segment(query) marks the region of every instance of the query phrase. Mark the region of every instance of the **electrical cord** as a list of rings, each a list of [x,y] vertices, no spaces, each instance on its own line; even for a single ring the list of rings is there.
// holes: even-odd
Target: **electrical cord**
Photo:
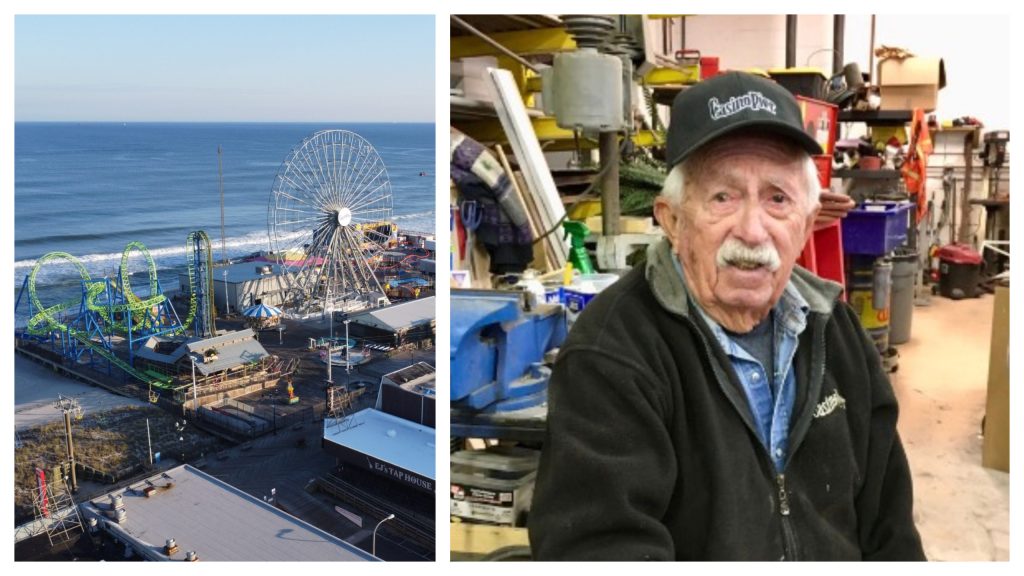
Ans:
[[[537,244],[561,228],[563,222],[567,219],[569,211],[582,201],[589,199],[594,189],[613,164],[607,163],[598,171],[590,185],[570,204],[566,207],[563,215],[553,226],[553,227],[534,239],[531,245]],[[622,143],[619,148],[619,156],[623,154],[627,147],[629,140],[628,135],[623,138]]]

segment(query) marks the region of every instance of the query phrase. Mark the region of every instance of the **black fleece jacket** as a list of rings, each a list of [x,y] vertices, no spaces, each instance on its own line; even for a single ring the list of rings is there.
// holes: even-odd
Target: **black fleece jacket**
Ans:
[[[808,327],[801,336],[795,361],[797,391],[790,431],[790,450],[783,473],[778,474],[756,433],[745,396],[726,355],[694,309],[681,276],[673,269],[670,247],[664,242],[650,248],[646,268],[633,270],[592,301],[578,319],[556,362],[549,392],[548,429],[529,519],[529,535],[535,560],[924,560],[924,552],[913,521],[911,474],[896,430],[897,400],[870,339],[860,327],[851,308],[838,300],[840,287],[796,268],[791,280],[810,305]]]

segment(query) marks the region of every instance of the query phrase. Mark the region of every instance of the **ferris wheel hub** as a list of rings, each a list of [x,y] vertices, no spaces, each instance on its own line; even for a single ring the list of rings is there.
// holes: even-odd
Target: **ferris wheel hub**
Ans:
[[[339,226],[347,226],[351,223],[352,217],[352,211],[348,208],[344,207],[336,212],[336,221]]]

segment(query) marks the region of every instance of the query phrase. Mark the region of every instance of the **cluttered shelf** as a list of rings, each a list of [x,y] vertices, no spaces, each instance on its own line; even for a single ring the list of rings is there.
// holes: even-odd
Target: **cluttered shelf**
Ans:
[[[901,125],[911,121],[912,117],[912,111],[906,110],[873,110],[867,111],[843,110],[838,113],[838,122],[862,122],[871,125]]]
[[[897,179],[901,177],[901,173],[899,170],[891,169],[865,170],[861,169],[835,169],[832,174],[835,178],[846,178],[865,179],[880,180]]]

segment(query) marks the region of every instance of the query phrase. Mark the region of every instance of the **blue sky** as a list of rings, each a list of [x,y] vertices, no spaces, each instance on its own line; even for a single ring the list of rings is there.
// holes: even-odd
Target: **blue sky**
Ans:
[[[433,122],[435,109],[434,16],[330,16],[17,16],[15,20],[15,120],[20,121],[106,121]]]

